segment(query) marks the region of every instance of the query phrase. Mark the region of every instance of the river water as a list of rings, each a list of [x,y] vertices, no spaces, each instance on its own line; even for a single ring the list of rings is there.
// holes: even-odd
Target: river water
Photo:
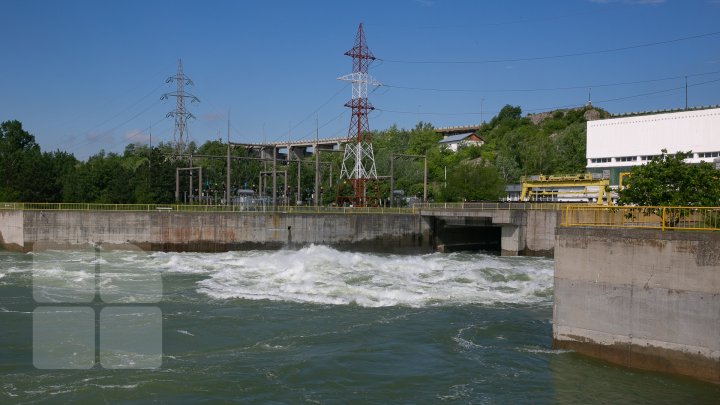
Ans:
[[[101,258],[83,251],[23,254],[0,252],[0,403],[224,403],[480,403],[719,403],[720,387],[683,378],[631,370],[551,348],[553,260],[538,258],[500,257],[476,253],[460,253],[405,256],[341,252],[319,245],[301,249],[271,252],[185,253],[145,253],[129,251],[104,253]],[[90,285],[96,280],[109,292],[111,281],[98,279],[94,268],[140,280],[137,289],[161,287],[160,301],[147,307],[160,309],[161,350],[159,367],[115,369],[104,366],[99,342],[93,367],[74,370],[35,368],[33,350],[43,326],[38,326],[38,308],[57,308],[43,300],[63,303],[63,287]],[[97,313],[107,307],[132,306],[132,301],[108,304],[97,298],[89,306]],[[100,326],[97,339],[112,335]],[[147,274],[159,275],[158,280],[142,281]]]

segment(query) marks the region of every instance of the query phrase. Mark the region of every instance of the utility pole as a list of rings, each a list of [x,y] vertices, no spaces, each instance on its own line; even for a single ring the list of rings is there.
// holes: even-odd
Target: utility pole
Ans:
[[[424,165],[423,188],[423,202],[427,202],[427,190],[428,176],[427,155],[394,154],[391,154],[391,173],[390,178],[391,184],[391,205],[394,200],[393,194],[394,180],[394,161],[396,157],[413,158],[420,158],[424,159]]]
[[[390,206],[393,207],[394,205],[394,154],[391,153],[390,158]]]
[[[276,158],[277,149],[276,145],[273,145],[273,158],[272,183],[273,187],[272,194],[272,204],[273,206],[277,206],[277,170],[276,172],[277,164],[277,156]]]
[[[688,108],[688,85],[687,76],[685,76],[685,109],[687,112]]]
[[[228,116],[227,139],[227,154],[226,169],[227,173],[226,186],[226,205],[229,206],[230,204],[231,193],[230,189],[231,175],[231,171],[230,148],[230,110],[228,110]]]
[[[481,112],[480,110],[481,120],[480,125],[482,126],[483,122],[484,123],[483,106],[484,102],[484,98],[481,98]]]
[[[290,206],[290,199],[291,199],[289,191],[287,172],[290,168],[291,158],[291,144],[290,146],[291,138],[291,131],[292,129],[290,121],[289,124],[288,138],[287,149],[287,153],[286,160],[287,168],[285,172],[284,188],[283,201],[283,206]]]
[[[149,130],[149,140],[148,161],[148,173],[146,179],[146,187],[149,192],[150,188],[150,182],[151,168],[152,168],[151,164],[152,154],[152,123],[150,123]]]
[[[297,197],[296,204],[301,201],[302,196],[301,191],[301,161],[299,156],[298,159],[297,180]]]
[[[198,170],[199,174],[198,180],[198,184],[201,188],[202,178],[202,167],[194,167],[191,165],[188,167],[180,167],[176,168],[176,183],[175,194],[176,202],[179,202],[179,171],[188,171],[190,178],[190,187],[189,185],[190,193],[190,199],[192,199],[192,192],[193,180],[192,173],[194,170]],[[185,202],[187,202],[187,191],[186,196]]]
[[[289,201],[290,197],[288,191],[289,191],[288,180],[288,175],[287,168],[284,173],[284,184],[283,203],[286,207],[287,206],[289,205]]]
[[[423,202],[427,204],[427,195],[428,175],[427,155],[425,155],[424,158],[424,170],[423,191]]]
[[[316,207],[319,206],[319,152],[318,148],[319,142],[319,135],[318,118],[316,115],[316,141],[314,146],[315,162],[315,170],[314,193],[314,202]]]

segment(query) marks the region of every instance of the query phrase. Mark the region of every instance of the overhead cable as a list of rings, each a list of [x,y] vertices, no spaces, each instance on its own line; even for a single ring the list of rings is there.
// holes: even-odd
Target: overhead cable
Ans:
[[[720,31],[707,33],[661,41],[632,45],[614,48],[553,55],[530,57],[507,58],[501,59],[469,60],[407,60],[376,58],[379,60],[389,63],[418,64],[481,64],[504,63],[543,60],[558,59],[592,55],[610,53],[630,50],[674,43],[715,36],[720,35]]]

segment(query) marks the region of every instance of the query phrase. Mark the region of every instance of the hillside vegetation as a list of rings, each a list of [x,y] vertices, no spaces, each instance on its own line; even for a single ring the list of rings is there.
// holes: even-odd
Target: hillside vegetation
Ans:
[[[442,138],[429,123],[420,122],[413,129],[401,129],[396,126],[372,132],[378,175],[390,175],[390,155],[426,155],[428,167],[428,197],[435,201],[492,200],[502,198],[506,184],[518,182],[522,175],[584,172],[585,165],[586,119],[609,116],[605,111],[588,108],[552,112],[523,118],[521,108],[507,105],[498,115],[482,125],[478,133],[487,143],[481,147],[467,146],[454,153],[437,143]],[[170,158],[171,146],[166,144],[150,146],[129,144],[122,154],[100,152],[83,161],[64,151],[42,152],[33,135],[24,130],[19,121],[7,121],[0,124],[0,201],[50,202],[145,203],[169,203],[174,201],[175,167],[186,167],[189,162]],[[394,163],[395,189],[404,191],[405,196],[423,197],[423,159],[396,156]],[[194,158],[192,166],[203,166],[203,193],[207,196],[221,198],[224,192],[226,163],[224,159]],[[231,189],[258,189],[260,170],[270,170],[269,162],[237,159],[232,162]],[[340,171],[341,153],[322,154],[322,200],[325,205],[334,201],[337,178]],[[287,203],[296,203],[298,162],[281,162],[277,169],[287,171],[288,185],[278,180],[278,196],[288,195]],[[300,164],[301,198],[306,204],[311,200],[314,185],[314,157],[307,157]],[[226,147],[220,140],[188,145],[188,153],[225,156]],[[379,188],[383,200],[389,198],[389,182],[381,180]],[[248,151],[238,148],[232,150],[232,156],[245,156]],[[188,189],[187,180],[183,178],[181,200]],[[262,192],[269,196],[273,191],[266,187]]]

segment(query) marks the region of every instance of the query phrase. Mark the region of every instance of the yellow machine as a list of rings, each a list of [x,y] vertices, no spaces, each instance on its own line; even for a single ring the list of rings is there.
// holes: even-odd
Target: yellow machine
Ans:
[[[545,195],[552,196],[568,195],[583,196],[597,194],[597,205],[608,205],[610,201],[609,197],[606,193],[606,187],[609,186],[609,180],[595,178],[592,173],[585,173],[574,175],[545,175],[527,176],[522,178],[520,201],[531,201]],[[597,191],[589,191],[587,187],[597,187]],[[561,191],[558,189],[566,189]]]
[[[621,172],[620,174],[619,172],[618,183],[618,190],[621,190],[625,188],[623,185],[623,182],[626,177],[630,177],[631,173],[632,172]]]

